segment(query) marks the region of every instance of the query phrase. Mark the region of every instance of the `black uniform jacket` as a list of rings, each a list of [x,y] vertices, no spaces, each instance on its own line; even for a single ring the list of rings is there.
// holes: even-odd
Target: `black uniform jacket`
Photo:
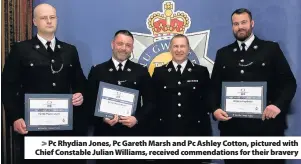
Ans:
[[[20,42],[14,44],[6,60],[2,74],[2,98],[5,110],[11,123],[20,118],[24,118],[25,111],[24,110],[24,94],[28,93],[45,94],[71,94],[79,92],[84,94],[86,79],[83,73],[80,63],[77,50],[74,46],[58,40],[56,42],[54,53],[51,54],[47,52],[45,47],[36,36],[33,39]],[[84,118],[79,117],[83,111],[83,108],[79,107],[74,107],[74,129],[76,129],[78,125],[82,123]],[[46,132],[29,132],[28,135],[69,135],[72,133],[60,131],[50,131]],[[58,73],[52,73],[52,70],[57,71]],[[53,69],[51,70],[51,65]]]
[[[214,94],[213,111],[221,107],[221,96],[222,82],[255,82],[260,81],[267,82],[267,105],[272,104],[280,108],[281,112],[276,118],[263,121],[260,119],[232,118],[231,120],[219,123],[219,129],[222,131],[233,131],[235,135],[237,131],[245,135],[260,135],[267,134],[265,135],[273,134],[277,131],[283,131],[286,127],[285,119],[290,103],[293,98],[296,91],[296,81],[285,57],[278,44],[274,42],[262,40],[255,36],[254,40],[245,53],[241,51],[236,41],[229,45],[218,50],[211,78],[213,87]]]
[[[188,60],[187,64],[184,69],[181,75],[177,74],[172,62],[169,63],[160,67],[155,68],[152,78],[155,92],[156,104],[156,110],[154,115],[155,129],[155,135],[180,136],[206,136],[211,135],[210,113],[210,109],[207,104],[210,78],[209,77],[209,73],[206,67],[195,64]]]
[[[146,68],[140,65],[129,60],[128,59],[126,63],[122,72],[117,72],[112,59],[111,59],[103,63],[92,67],[89,74],[88,79],[88,88],[89,102],[87,106],[91,114],[94,127],[94,135],[111,136],[117,136],[126,135],[130,136],[139,135],[144,135],[150,132],[148,127],[149,125],[150,116],[153,106],[153,97],[152,90],[149,73]],[[103,122],[103,118],[94,116],[95,106],[98,94],[99,86],[99,82],[103,82],[137,90],[139,91],[139,96],[136,110],[134,115],[138,121],[138,124],[131,128],[126,127],[120,123],[118,123],[111,127],[111,126]]]

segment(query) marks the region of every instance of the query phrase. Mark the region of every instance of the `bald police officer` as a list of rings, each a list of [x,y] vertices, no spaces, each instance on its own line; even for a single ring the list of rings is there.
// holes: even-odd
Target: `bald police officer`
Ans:
[[[57,20],[56,9],[52,6],[48,4],[41,4],[35,7],[33,23],[37,27],[38,31],[37,35],[32,39],[16,43],[12,48],[5,62],[2,79],[2,86],[3,92],[2,100],[10,122],[13,124],[14,131],[22,135],[33,136],[60,136],[81,135],[84,133],[74,133],[78,131],[79,124],[84,122],[83,117],[75,119],[83,111],[80,107],[83,102],[83,96],[86,80],[81,67],[77,51],[74,46],[61,41],[55,37],[55,33],[57,25]],[[49,94],[73,94],[72,102],[75,107],[74,110],[74,127],[73,131],[48,131],[28,132],[24,120],[24,116],[25,112],[24,107],[24,93]],[[43,163],[47,162],[56,163],[56,164],[64,162],[61,160],[54,161],[52,160],[44,160]],[[26,160],[20,163],[41,163],[41,161],[33,160],[28,161]],[[21,155],[24,155],[23,148],[22,139],[21,144]],[[76,160],[71,163],[78,162],[80,160]]]

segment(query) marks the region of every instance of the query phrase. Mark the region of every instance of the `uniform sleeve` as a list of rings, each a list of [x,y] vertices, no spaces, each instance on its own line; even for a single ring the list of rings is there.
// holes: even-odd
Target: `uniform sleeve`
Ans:
[[[76,47],[72,46],[72,51],[73,59],[72,63],[73,67],[72,74],[73,72],[71,84],[72,93],[81,93],[83,96],[83,104],[79,106],[74,106],[73,109],[74,131],[75,131],[77,135],[85,135],[86,131],[87,131],[88,121],[88,114],[86,110],[85,109],[85,104],[87,100],[86,94],[86,90],[87,80],[83,73],[78,54]]]
[[[202,71],[203,72],[198,75],[200,75],[199,79],[202,79],[204,81],[203,86],[204,91],[202,96],[204,100],[206,106],[205,108],[209,111],[206,111],[206,113],[209,112],[211,113],[212,112],[211,107],[212,105],[210,104],[211,100],[210,95],[210,78],[208,69],[205,67],[203,67]]]
[[[23,111],[22,111],[24,104],[22,104],[22,97],[18,96],[22,94],[19,94],[21,90],[21,59],[20,55],[19,46],[18,45],[14,45],[11,49],[11,50],[5,62],[4,68],[2,74],[2,101],[9,120],[12,124],[16,120],[22,118],[24,114],[21,114],[25,112]]]
[[[74,46],[72,49],[74,56],[73,62],[74,68],[74,73],[72,81],[72,87],[73,93],[82,93],[83,96],[85,94],[85,90],[87,81],[82,69],[79,58],[77,49]]]
[[[141,79],[141,85],[140,90],[142,97],[142,108],[136,113],[136,117],[140,124],[141,121],[142,122],[146,121],[147,118],[149,118],[154,108],[154,96],[152,84],[150,75],[146,68],[143,68],[142,76],[140,77]]]
[[[96,67],[92,66],[91,68],[88,76],[87,89],[85,108],[88,114],[88,118],[90,121],[93,119],[95,107],[96,105],[98,90],[99,86],[99,82],[96,78],[97,74],[96,73]],[[89,122],[91,123],[93,122]]]
[[[154,104],[154,108],[152,113],[153,113],[154,118],[153,122],[154,121],[158,120],[160,116],[159,113],[159,107],[160,105],[158,99],[160,98],[159,93],[160,95],[159,82],[159,71],[158,73],[159,68],[157,67],[155,67],[153,74],[151,78],[151,82],[153,87],[154,100],[153,98]]]
[[[211,82],[210,89],[211,87],[210,97],[209,106],[211,107],[212,111],[213,112],[218,109],[221,108],[221,98],[222,80],[222,68],[221,63],[220,50],[218,50],[216,56],[215,62],[213,68],[213,69],[211,77]]]
[[[282,51],[277,43],[273,54],[273,64],[275,71],[278,74],[275,76],[279,77],[277,84],[277,88],[279,88],[278,96],[277,96],[275,101],[271,103],[278,107],[281,111],[286,113],[288,109],[289,105],[295,94],[297,86],[295,77],[294,76],[286,59]]]

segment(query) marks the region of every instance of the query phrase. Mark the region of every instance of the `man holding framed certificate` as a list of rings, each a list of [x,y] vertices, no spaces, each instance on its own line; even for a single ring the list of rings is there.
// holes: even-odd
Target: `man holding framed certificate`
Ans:
[[[133,49],[133,41],[134,43],[133,35],[127,30],[118,30],[115,34],[111,44],[113,54],[111,59],[101,64],[92,67],[88,77],[88,106],[89,112],[93,117],[94,135],[99,136],[126,136],[145,135],[149,130],[146,126],[149,121],[151,112],[153,107],[152,102],[152,89],[150,80],[150,76],[146,68],[129,60],[130,55]]]
[[[84,134],[79,132],[75,124],[79,123],[83,124],[84,119],[79,112],[84,112],[80,107],[83,102],[83,93],[86,86],[86,80],[81,67],[76,47],[67,43],[60,41],[55,37],[55,33],[57,26],[57,20],[56,9],[52,6],[48,4],[41,4],[35,7],[33,17],[33,23],[37,28],[38,34],[32,39],[16,43],[12,48],[5,62],[2,79],[2,85],[3,93],[2,100],[9,119],[12,123],[14,131],[24,136],[67,136],[82,135]],[[21,163],[45,163],[49,162],[58,164],[67,162],[62,160],[22,160]],[[24,156],[24,139],[22,136],[20,144],[21,148],[20,156]],[[84,161],[79,160],[75,160],[71,163],[79,163]],[[81,116],[78,121],[74,118],[78,116]]]
[[[218,50],[216,57],[211,79],[212,79],[213,101],[213,113],[216,119],[219,120],[219,128],[221,136],[283,136],[287,126],[285,121],[290,103],[293,98],[296,91],[296,80],[285,57],[278,44],[274,42],[262,40],[253,34],[254,22],[250,11],[242,8],[234,11],[231,16],[233,33],[237,40],[231,44]],[[250,163],[263,164],[269,163],[278,164],[283,164],[285,160],[257,160]],[[225,164],[244,163],[249,163],[244,160],[225,160]]]

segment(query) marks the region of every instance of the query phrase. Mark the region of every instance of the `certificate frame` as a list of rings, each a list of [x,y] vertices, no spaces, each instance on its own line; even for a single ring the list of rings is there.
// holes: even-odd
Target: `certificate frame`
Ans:
[[[25,118],[26,130],[29,131],[56,131],[69,130],[73,130],[73,109],[72,98],[72,94],[25,94]],[[67,99],[68,101],[68,110],[67,108],[68,114],[68,124],[66,125],[30,125],[30,112],[34,110],[30,108],[30,100],[60,100],[62,99]],[[64,109],[58,109],[61,110],[66,110]]]
[[[104,89],[108,89],[117,90],[121,92],[125,92],[127,93],[134,94],[134,98],[133,103],[131,116],[132,114],[133,116],[136,111],[138,100],[139,94],[139,90],[134,89],[125,87],[112,84],[100,81],[99,83],[99,87],[97,96],[97,100],[96,102],[94,116],[106,118],[112,119],[114,118],[114,114],[106,112],[100,111],[101,101],[103,97],[103,91]]]
[[[241,81],[243,82],[222,82],[222,87],[221,106],[224,111],[227,112],[227,113],[229,117],[244,118],[253,118],[258,119],[262,118],[262,114],[267,104],[267,82],[263,81],[253,82],[247,82]],[[261,113],[243,112],[233,112],[227,111],[227,107],[226,102],[227,98],[226,97],[227,91],[227,87],[262,87],[260,100],[262,101],[261,106]]]

